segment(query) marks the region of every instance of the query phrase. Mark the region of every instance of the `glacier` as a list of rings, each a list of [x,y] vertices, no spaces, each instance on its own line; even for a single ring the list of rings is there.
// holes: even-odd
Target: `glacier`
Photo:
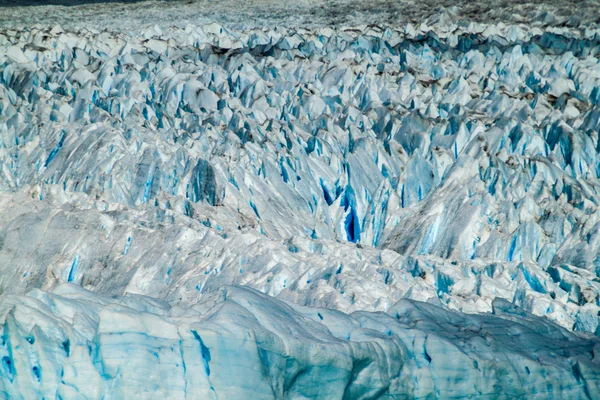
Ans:
[[[161,23],[162,6],[154,1],[123,5],[123,14],[110,19],[110,5],[10,8],[0,17],[0,266],[1,398],[242,398],[296,398],[598,398],[600,315],[600,140],[600,33],[591,8],[575,7],[568,16],[549,1],[530,10],[525,3],[509,15],[501,7],[461,21],[469,1],[434,10],[384,8],[381,14],[347,8],[330,21],[327,6],[313,16],[314,1],[307,0],[276,12],[278,5],[253,5],[254,18],[224,1],[209,18],[202,2],[193,3],[188,14],[175,1]],[[38,10],[47,10],[41,24],[32,21]]]
[[[331,309],[305,307],[275,299],[252,289],[226,286],[189,308],[172,307],[167,303],[140,295],[106,296],[92,293],[70,283],[62,283],[49,292],[34,289],[26,296],[8,296],[0,305],[0,319],[4,327],[1,351],[3,367],[0,392],[11,399],[44,398],[244,398],[279,399],[288,398],[343,399],[466,398],[548,398],[548,393],[557,398],[586,399],[600,393],[600,338],[580,337],[542,318],[530,315],[504,299],[494,300],[492,314],[468,315],[444,309],[432,304],[405,299],[399,301],[385,313],[355,312],[349,315]]]

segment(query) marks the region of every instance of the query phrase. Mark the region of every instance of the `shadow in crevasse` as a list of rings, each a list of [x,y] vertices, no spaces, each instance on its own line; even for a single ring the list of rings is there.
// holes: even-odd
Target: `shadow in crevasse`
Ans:
[[[0,7],[11,7],[34,6],[47,6],[51,5],[66,6],[75,6],[91,4],[108,3],[137,3],[142,2],[147,0],[0,0]],[[170,0],[163,0],[168,1]]]

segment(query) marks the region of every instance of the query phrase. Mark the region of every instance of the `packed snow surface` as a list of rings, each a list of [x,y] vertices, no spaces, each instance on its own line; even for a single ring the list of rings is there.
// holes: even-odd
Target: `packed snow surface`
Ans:
[[[50,6],[45,22],[63,18],[63,26],[24,25],[31,9],[7,9],[0,31],[0,316],[2,320],[0,383],[7,397],[126,398],[137,392],[147,397],[244,398],[243,393],[256,393],[257,398],[389,398],[443,396],[573,398],[598,397],[600,302],[600,30],[579,10],[567,18],[549,4],[534,9],[539,18],[522,25],[528,3],[506,24],[475,18],[469,23],[456,22],[466,2],[418,21],[345,26],[324,22],[289,24],[200,23],[142,24],[158,10],[151,2],[122,6],[141,13],[128,24],[99,31],[74,17],[104,5],[78,6],[61,18]],[[101,11],[92,20],[105,27]],[[125,362],[139,363],[139,368],[125,369]]]

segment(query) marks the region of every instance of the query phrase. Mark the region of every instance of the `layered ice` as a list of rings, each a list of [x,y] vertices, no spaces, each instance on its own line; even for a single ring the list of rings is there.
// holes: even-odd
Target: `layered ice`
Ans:
[[[542,318],[532,316],[504,300],[495,300],[493,314],[469,315],[446,310],[435,305],[403,299],[384,313],[356,312],[350,315],[335,310],[303,307],[278,300],[247,288],[227,287],[189,308],[172,307],[155,299],[134,295],[108,297],[86,291],[66,282],[49,293],[36,289],[24,296],[6,296],[0,303],[2,373],[0,377],[0,393],[11,399],[43,398],[227,398],[283,399],[287,398],[336,399],[482,398],[553,398],[590,399],[600,392],[600,339],[590,336],[580,337]]]

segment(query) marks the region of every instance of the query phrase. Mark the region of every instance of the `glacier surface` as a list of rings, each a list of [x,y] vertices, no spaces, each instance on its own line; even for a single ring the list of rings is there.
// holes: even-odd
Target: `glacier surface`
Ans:
[[[343,26],[306,12],[315,3],[305,0],[258,23],[224,11],[208,18],[200,1],[191,6],[204,17],[183,17],[176,2],[162,24],[151,24],[162,10],[154,2],[123,5],[122,27],[107,29],[106,5],[47,9],[46,23],[33,25],[31,8],[8,9],[0,20],[0,309],[2,332],[1,393],[10,398],[127,398],[137,395],[148,398],[244,398],[248,392],[259,398],[387,398],[456,397],[598,398],[600,319],[600,139],[600,31],[581,6],[568,16],[549,2],[530,9],[525,1],[509,19],[500,7],[467,22],[458,19],[471,6],[466,2],[434,12],[387,9],[386,17],[339,12]],[[267,2],[252,9],[267,14],[278,7]],[[293,24],[295,9],[303,10]]]

